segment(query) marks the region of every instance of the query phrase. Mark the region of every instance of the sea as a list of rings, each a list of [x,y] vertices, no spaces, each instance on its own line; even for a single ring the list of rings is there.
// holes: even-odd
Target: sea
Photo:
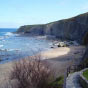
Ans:
[[[27,36],[21,36],[20,34],[16,34],[12,32],[16,32],[17,28],[0,28],[0,64],[4,63],[18,59],[23,58],[27,56],[32,56],[30,55],[36,54],[42,51],[45,51],[50,49],[50,44],[51,46],[52,42],[46,39],[38,38],[39,37],[35,37],[29,36],[31,37]]]

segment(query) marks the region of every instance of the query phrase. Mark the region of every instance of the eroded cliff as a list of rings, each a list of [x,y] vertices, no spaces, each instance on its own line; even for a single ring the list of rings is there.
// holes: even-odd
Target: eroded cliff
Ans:
[[[79,42],[79,43],[83,43],[87,40],[84,40],[85,35],[88,33],[88,13],[84,13],[84,14],[79,15],[75,17],[69,18],[71,19],[66,19],[50,23],[46,24],[38,25],[25,25],[20,27],[17,32],[20,33],[27,33],[31,34],[46,35],[52,35],[57,37],[58,38],[67,39],[71,40],[75,40]]]

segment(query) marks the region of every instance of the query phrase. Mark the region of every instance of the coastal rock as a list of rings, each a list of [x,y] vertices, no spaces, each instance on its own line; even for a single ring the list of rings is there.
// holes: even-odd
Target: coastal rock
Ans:
[[[88,60],[88,45],[85,53],[84,56],[84,58],[87,58]]]
[[[26,33],[32,34],[45,35],[52,35],[57,37],[58,38],[62,39],[66,39],[74,41],[74,40],[80,43],[81,44],[85,43],[84,42],[84,38],[86,34],[87,32],[88,34],[88,13],[84,13],[86,14],[82,14],[75,17],[69,18],[71,19],[66,19],[50,23],[46,24],[38,25],[27,25],[23,26],[18,29],[17,33],[23,33],[21,32]]]
[[[81,61],[81,63],[85,65],[86,64],[88,68],[88,45],[85,52],[85,53]]]
[[[64,42],[61,42],[54,44],[59,47],[66,47],[67,46]]]
[[[20,27],[17,31],[17,33],[25,33],[23,34],[29,33],[37,35],[44,35],[44,31],[43,31],[45,27],[44,25],[28,25]]]

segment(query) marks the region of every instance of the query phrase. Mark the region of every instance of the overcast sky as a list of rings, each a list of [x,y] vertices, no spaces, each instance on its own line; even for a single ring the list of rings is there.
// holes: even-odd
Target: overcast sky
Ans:
[[[35,24],[39,24],[48,23],[53,21],[57,21],[58,20],[67,18],[75,16],[79,14],[84,13],[88,11],[88,0],[0,0],[0,27],[3,28],[16,28],[22,25]]]

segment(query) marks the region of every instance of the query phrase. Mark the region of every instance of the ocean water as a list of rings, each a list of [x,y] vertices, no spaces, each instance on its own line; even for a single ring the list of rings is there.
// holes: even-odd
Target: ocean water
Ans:
[[[15,34],[11,33],[14,32],[18,29],[12,28],[0,28],[0,59],[1,59],[0,63],[3,63],[14,60],[28,56],[30,56],[36,53],[40,53],[38,52],[43,51],[50,49],[50,46],[52,42],[48,41],[49,40],[33,37],[28,37],[20,36],[19,34]]]

